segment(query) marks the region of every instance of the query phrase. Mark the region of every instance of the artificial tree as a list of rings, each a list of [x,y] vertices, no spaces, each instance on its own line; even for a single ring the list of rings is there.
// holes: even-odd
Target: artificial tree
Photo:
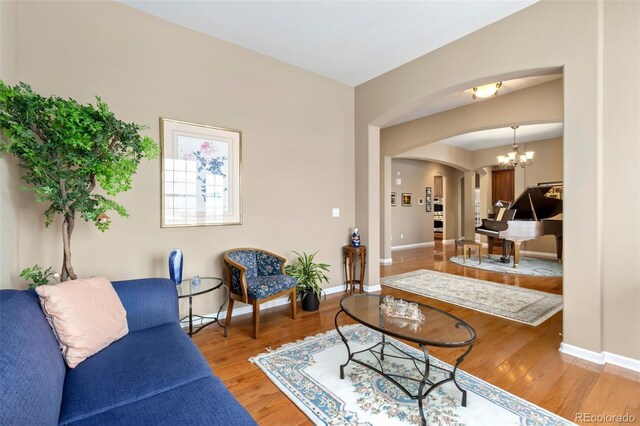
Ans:
[[[77,279],[71,261],[71,239],[77,215],[86,221],[93,222],[99,230],[104,231],[109,227],[109,220],[104,220],[106,211],[115,211],[121,216],[128,216],[124,207],[108,197],[129,190],[138,165],[143,158],[154,159],[158,154],[158,147],[154,140],[140,133],[145,127],[117,119],[106,103],[97,96],[95,105],[79,103],[72,99],[64,99],[57,96],[44,97],[34,92],[29,85],[24,83],[11,87],[0,80],[0,128],[6,137],[0,143],[0,153],[6,152],[16,156],[23,172],[22,179],[29,185],[22,188],[34,191],[37,201],[50,203],[44,214],[46,227],[52,223],[55,215],[62,215],[63,261],[60,280]],[[106,196],[94,192],[101,187]]]

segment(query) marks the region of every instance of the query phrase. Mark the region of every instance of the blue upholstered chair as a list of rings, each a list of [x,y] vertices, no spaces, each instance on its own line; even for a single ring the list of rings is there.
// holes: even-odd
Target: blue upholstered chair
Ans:
[[[261,303],[283,296],[290,296],[291,304],[291,317],[295,319],[296,313],[296,278],[286,275],[284,270],[286,259],[282,257],[264,250],[252,248],[240,248],[227,251],[224,255],[226,280],[230,285],[229,301],[227,309],[226,325],[230,326],[233,307],[235,300],[252,305],[253,311],[253,325],[254,329],[253,336],[256,340],[259,336],[259,312]]]

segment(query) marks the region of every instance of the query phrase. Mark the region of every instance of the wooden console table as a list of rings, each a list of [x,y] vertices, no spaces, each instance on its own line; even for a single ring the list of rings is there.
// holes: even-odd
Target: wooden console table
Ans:
[[[343,264],[346,282],[346,291],[353,293],[356,284],[359,284],[359,292],[363,294],[366,259],[366,246],[362,245],[359,247],[355,247],[351,245],[345,245],[343,248]],[[360,257],[360,274],[358,279],[355,278],[355,261]]]

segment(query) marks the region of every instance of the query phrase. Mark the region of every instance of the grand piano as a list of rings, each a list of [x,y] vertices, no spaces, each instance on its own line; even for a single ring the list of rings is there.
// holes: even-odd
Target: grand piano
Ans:
[[[552,219],[562,212],[562,183],[547,183],[532,187],[527,187],[507,209],[499,212],[499,216],[494,219],[484,219],[482,225],[476,228],[476,233],[488,236],[489,255],[491,255],[496,238],[503,239],[503,253],[501,259],[505,264],[509,261],[511,250],[513,246],[513,267],[517,269],[520,258],[520,246],[522,242],[532,240],[545,235],[554,235],[556,239],[557,257],[560,262],[562,258],[562,219]]]

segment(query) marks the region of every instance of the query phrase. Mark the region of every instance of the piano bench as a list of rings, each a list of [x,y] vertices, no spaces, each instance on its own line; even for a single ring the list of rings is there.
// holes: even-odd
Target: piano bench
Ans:
[[[463,251],[463,263],[466,263],[467,257],[471,257],[471,250],[473,247],[477,247],[479,264],[481,264],[482,252],[482,243],[471,240],[460,239],[455,241],[455,256],[457,256],[458,247],[461,247]]]

